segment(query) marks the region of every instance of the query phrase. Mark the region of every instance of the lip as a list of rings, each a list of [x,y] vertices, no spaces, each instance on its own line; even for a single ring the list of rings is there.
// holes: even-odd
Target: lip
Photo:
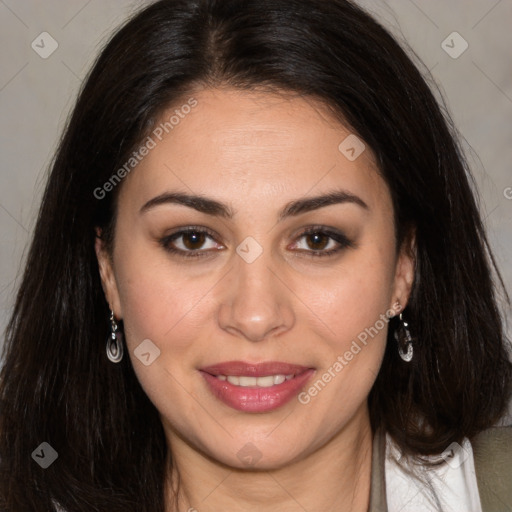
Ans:
[[[222,402],[235,410],[251,413],[261,413],[273,411],[289,402],[305,386],[307,382],[315,373],[315,369],[297,365],[279,362],[249,363],[238,361],[232,361],[206,367],[199,370],[206,382],[211,393]],[[260,377],[278,374],[289,375],[294,374],[293,378],[282,383],[267,387],[248,387],[236,386],[226,381],[218,379],[216,375],[249,376]]]
[[[271,375],[281,374],[288,375],[292,374],[296,375],[310,369],[304,366],[275,361],[271,361],[259,363],[248,363],[241,361],[229,361],[201,368],[200,371],[213,375],[249,376],[260,377]]]

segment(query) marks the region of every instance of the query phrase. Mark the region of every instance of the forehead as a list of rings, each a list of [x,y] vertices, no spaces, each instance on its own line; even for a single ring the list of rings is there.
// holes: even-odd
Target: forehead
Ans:
[[[162,113],[150,135],[151,148],[125,180],[121,195],[139,196],[141,203],[166,190],[175,189],[235,201],[249,195],[254,199],[277,200],[283,195],[298,196],[335,187],[342,187],[375,202],[388,195],[386,185],[380,176],[371,150],[346,127],[337,120],[322,103],[306,97],[229,89],[204,89],[187,97]]]

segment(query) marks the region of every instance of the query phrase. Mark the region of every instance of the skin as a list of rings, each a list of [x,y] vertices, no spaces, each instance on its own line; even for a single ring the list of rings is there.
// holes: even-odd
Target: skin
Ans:
[[[314,99],[228,89],[196,90],[197,106],[148,154],[120,186],[114,248],[111,256],[98,237],[96,248],[105,295],[118,319],[123,319],[128,353],[141,385],[159,411],[174,462],[167,476],[167,510],[231,511],[367,511],[370,488],[372,437],[366,401],[381,364],[386,341],[387,323],[307,405],[294,399],[272,412],[247,414],[230,408],[211,394],[198,369],[218,362],[237,360],[256,362],[273,360],[298,364],[317,369],[307,388],[326,372],[361,333],[398,302],[405,308],[412,284],[414,264],[412,245],[397,251],[394,235],[393,208],[388,187],[376,170],[375,159],[368,147],[355,161],[349,161],[337,148],[351,132]],[[202,195],[228,204],[235,214],[232,219],[212,216],[179,204],[162,204],[141,213],[143,204],[166,191]],[[279,221],[278,212],[291,201],[329,192],[342,189],[362,199],[368,208],[353,203],[333,204]],[[176,248],[202,250],[206,257],[186,258],[168,253],[159,240],[185,226],[205,226],[217,235],[200,243],[184,236],[173,242]],[[305,228],[318,225],[342,232],[353,244],[328,257],[310,256],[314,249],[326,251],[339,245],[335,240],[300,236]],[[144,366],[132,352],[144,339],[150,339],[162,352],[150,366]],[[237,254],[236,247],[250,235],[264,252],[250,264]],[[250,468],[236,453],[250,442],[262,458]],[[180,478],[179,506],[171,504],[171,490]]]

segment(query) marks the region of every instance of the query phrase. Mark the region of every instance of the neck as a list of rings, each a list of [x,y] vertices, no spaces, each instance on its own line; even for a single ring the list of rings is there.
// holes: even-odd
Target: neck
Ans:
[[[320,448],[298,460],[292,461],[281,467],[268,470],[251,470],[229,467],[201,453],[177,435],[171,434],[173,461],[168,474],[166,490],[166,512],[216,512],[220,510],[269,512],[276,510],[286,512],[367,512],[369,504],[372,448],[372,434],[366,407],[352,421]]]

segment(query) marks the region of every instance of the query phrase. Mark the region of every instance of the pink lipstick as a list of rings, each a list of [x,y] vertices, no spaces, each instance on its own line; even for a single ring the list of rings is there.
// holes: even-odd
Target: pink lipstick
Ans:
[[[248,363],[241,361],[230,361],[201,368],[200,371],[213,395],[229,406],[240,411],[258,413],[272,411],[287,403],[296,396],[315,372],[313,368],[288,363],[271,361],[260,363]]]

